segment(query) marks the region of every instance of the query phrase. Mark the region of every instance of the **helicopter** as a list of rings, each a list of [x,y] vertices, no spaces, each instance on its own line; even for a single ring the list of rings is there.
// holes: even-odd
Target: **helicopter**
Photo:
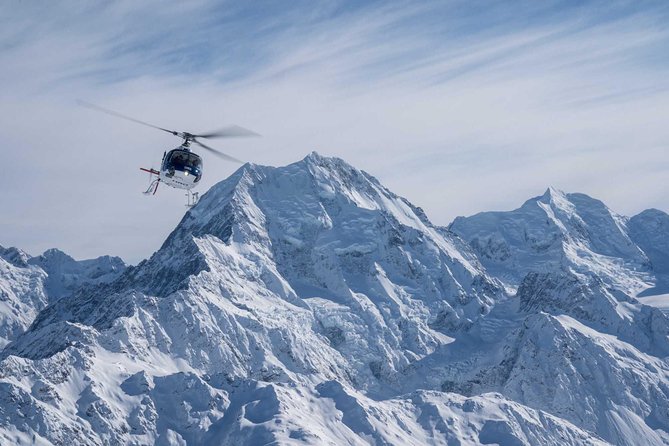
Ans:
[[[202,158],[191,150],[191,144],[195,144],[228,161],[243,163],[239,160],[201,142],[197,138],[209,139],[219,138],[261,136],[252,131],[235,125],[223,128],[215,131],[197,134],[166,129],[99,106],[91,103],[79,100],[78,104],[84,107],[166,132],[183,139],[179,147],[164,152],[160,169],[139,167],[141,170],[150,174],[150,185],[144,193],[146,195],[155,195],[160,183],[178,189],[186,190],[187,206],[192,206],[197,203],[199,193],[190,191],[201,181],[203,173],[203,165]]]

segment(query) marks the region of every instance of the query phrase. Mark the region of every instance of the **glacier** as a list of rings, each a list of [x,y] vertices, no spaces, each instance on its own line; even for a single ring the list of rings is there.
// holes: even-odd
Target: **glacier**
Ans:
[[[209,190],[184,217],[157,252],[134,267],[110,256],[80,262],[55,249],[34,258],[16,248],[0,248],[0,444],[157,445],[324,444],[378,445],[467,444],[534,445],[669,445],[669,302],[669,215],[652,209],[630,218],[619,215],[594,198],[550,189],[514,210],[459,217],[446,228],[433,224],[423,210],[388,190],[376,178],[338,159],[314,154],[282,168],[247,164]]]

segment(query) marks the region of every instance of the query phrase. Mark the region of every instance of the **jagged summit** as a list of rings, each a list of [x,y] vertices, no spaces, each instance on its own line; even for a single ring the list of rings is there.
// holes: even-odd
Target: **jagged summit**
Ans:
[[[552,201],[558,203],[567,200],[567,194],[561,190],[556,188],[552,186],[549,186],[544,193],[544,194],[539,197],[535,197],[527,201],[533,201],[539,198],[545,202],[550,202]]]
[[[26,266],[30,255],[23,251],[17,248],[13,247],[6,248],[0,245],[0,258],[1,258],[15,266],[22,267]]]
[[[299,161],[284,167],[271,167],[248,163],[241,167],[227,179],[214,186],[203,196],[198,205],[191,212],[191,217],[207,217],[214,208],[219,209],[233,197],[240,198],[239,194],[254,188],[260,188],[263,182],[284,189],[273,192],[278,196],[288,196],[296,194],[316,194],[319,199],[325,200],[342,199],[361,208],[382,210],[395,213],[396,217],[406,223],[415,218],[417,209],[404,200],[382,186],[376,178],[352,166],[339,158],[322,156],[315,151]],[[419,222],[412,225],[420,225],[425,223],[426,217],[420,211]],[[398,200],[403,205],[399,208],[393,208],[391,201]],[[232,194],[237,190],[237,195]],[[268,189],[263,187],[264,192]]]
[[[56,248],[51,248],[43,252],[39,257],[46,261],[66,262],[70,262],[75,261],[74,258],[62,251]]]
[[[554,212],[557,212],[559,217],[567,218],[576,217],[584,219],[588,216],[596,216],[603,221],[608,220],[618,221],[623,218],[611,210],[601,201],[586,194],[580,193],[567,193],[551,186],[545,191],[543,195],[529,199],[522,205],[520,209],[527,208],[535,209],[537,205],[544,204],[549,205]]]
[[[550,187],[544,195],[527,200],[518,210],[504,212],[485,212],[469,217],[458,217],[448,228],[470,243],[481,259],[485,267],[497,276],[504,275],[506,284],[514,289],[529,271],[544,272],[562,268],[570,269],[583,274],[597,274],[608,283],[616,286],[631,294],[635,294],[647,287],[650,280],[647,255],[630,238],[627,219],[612,211],[601,201],[579,193],[564,193]]]

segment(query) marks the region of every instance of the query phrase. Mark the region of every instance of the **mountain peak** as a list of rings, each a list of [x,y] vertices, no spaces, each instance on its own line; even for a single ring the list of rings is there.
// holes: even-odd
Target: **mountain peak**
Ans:
[[[29,263],[27,263],[31,256],[25,252],[17,248],[13,247],[6,248],[0,245],[0,257],[8,262],[13,265],[19,267],[27,267]]]
[[[342,159],[332,156],[324,156],[314,151],[308,155],[301,161],[296,164],[304,164],[313,176],[320,182],[343,182],[350,182],[350,186],[360,185],[362,183],[372,182],[376,184],[379,184],[376,178],[354,167]]]
[[[552,186],[549,186],[542,196],[536,198],[527,202],[530,203],[534,201],[547,204],[556,209],[558,209],[570,214],[574,212],[574,206],[570,199],[570,195]]]
[[[546,190],[542,196],[542,198],[552,198],[554,197],[559,198],[566,197],[567,194],[561,190],[556,188],[553,186],[549,186]]]
[[[567,193],[550,186],[543,195],[529,199],[518,209],[507,212],[485,212],[466,218],[458,218],[450,225],[453,231],[471,244],[481,257],[482,262],[489,271],[504,271],[510,287],[515,288],[528,272],[550,270],[559,265],[563,268],[571,268],[577,271],[595,271],[610,284],[615,284],[633,294],[646,286],[644,272],[648,259],[629,237],[626,219],[613,212],[601,201],[581,193]],[[519,269],[518,263],[526,266]]]
[[[313,151],[303,158],[302,162],[304,162],[317,165],[333,167],[338,166],[345,166],[351,169],[356,169],[348,163],[342,159],[337,157],[331,156],[326,156],[322,155],[316,151]]]
[[[56,248],[50,248],[43,252],[39,257],[46,261],[53,262],[75,262],[74,258],[62,251]]]
[[[304,161],[319,161],[324,158],[327,158],[323,156],[316,151],[313,151],[307,155],[303,160]]]
[[[421,210],[387,189],[375,178],[367,173],[352,166],[340,158],[323,156],[314,151],[301,160],[285,166],[274,167],[246,164],[231,176],[212,187],[181,222],[186,223],[204,219],[208,220],[227,205],[237,206],[241,209],[253,208],[263,202],[268,206],[271,202],[282,203],[296,209],[304,205],[305,200],[311,202],[313,206],[321,206],[332,201],[345,203],[361,209],[381,211],[392,215],[404,224],[415,227],[431,226]],[[256,212],[247,216],[253,219],[261,214]],[[277,207],[273,212],[284,213],[283,209]]]
[[[669,214],[661,210],[654,208],[650,208],[643,211],[632,217],[633,218],[654,219],[669,220]]]

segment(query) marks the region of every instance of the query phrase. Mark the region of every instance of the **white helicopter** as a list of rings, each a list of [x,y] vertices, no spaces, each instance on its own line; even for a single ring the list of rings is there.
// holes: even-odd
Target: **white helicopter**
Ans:
[[[221,138],[238,137],[261,136],[256,133],[238,126],[230,126],[216,131],[199,134],[169,130],[84,101],[79,100],[79,105],[120,118],[157,129],[174,135],[183,139],[181,145],[164,153],[160,170],[139,167],[151,175],[151,182],[144,194],[154,196],[160,183],[179,189],[186,190],[187,206],[193,206],[198,200],[198,193],[189,191],[196,186],[202,178],[203,170],[203,165],[201,157],[192,151],[189,145],[193,143],[228,161],[242,163],[242,161],[202,143],[196,138]]]

